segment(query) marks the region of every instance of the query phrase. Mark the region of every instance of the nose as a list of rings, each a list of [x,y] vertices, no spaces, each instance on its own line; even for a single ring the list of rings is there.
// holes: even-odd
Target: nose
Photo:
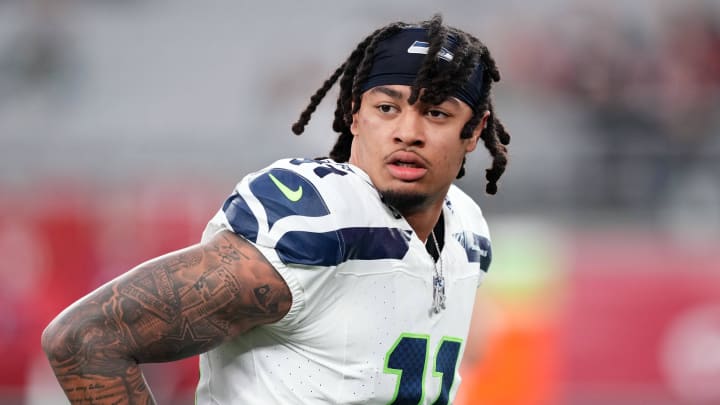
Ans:
[[[414,108],[405,111],[397,120],[397,126],[395,129],[395,143],[402,143],[408,146],[422,146],[425,141],[424,127],[423,126],[422,117]]]

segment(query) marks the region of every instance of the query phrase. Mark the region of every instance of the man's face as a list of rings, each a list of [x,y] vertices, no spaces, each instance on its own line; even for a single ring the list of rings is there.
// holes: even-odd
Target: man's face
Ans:
[[[472,116],[472,111],[469,106],[455,98],[451,98],[438,105],[424,105],[418,102],[411,106],[407,101],[412,88],[402,85],[386,85],[372,88],[363,94],[359,111],[354,115],[351,130],[354,136],[349,162],[366,171],[375,186],[386,198],[388,202],[404,214],[412,213],[433,206],[439,206],[460,169],[464,156],[475,149],[479,135],[487,117],[487,113],[469,139],[460,139],[461,130]]]

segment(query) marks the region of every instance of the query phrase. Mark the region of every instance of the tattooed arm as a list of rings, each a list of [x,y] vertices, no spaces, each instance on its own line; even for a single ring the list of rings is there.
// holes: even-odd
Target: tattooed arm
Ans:
[[[204,352],[258,325],[278,321],[288,312],[292,299],[288,287],[269,262],[249,243],[231,232],[223,231],[208,242],[165,255],[142,264],[99,288],[66,309],[49,324],[42,336],[42,345],[59,382],[72,404],[150,404],[155,403],[140,370],[138,363],[173,361]]]

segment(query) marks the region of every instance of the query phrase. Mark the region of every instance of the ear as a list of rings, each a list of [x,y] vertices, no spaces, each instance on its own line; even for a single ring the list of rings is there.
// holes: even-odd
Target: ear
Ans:
[[[353,114],[352,115],[352,122],[350,125],[350,130],[354,137],[358,135],[357,121],[358,123],[358,112],[357,112]],[[354,109],[355,102],[354,104],[353,102],[351,108]]]
[[[482,131],[486,129],[487,125],[487,121],[490,115],[490,111],[485,111],[480,121],[473,131],[471,137],[468,141],[466,149],[467,153],[474,151],[477,146]]]
[[[358,123],[357,113],[356,113],[352,115],[352,122],[350,126],[350,130],[354,137],[358,135],[357,121]]]

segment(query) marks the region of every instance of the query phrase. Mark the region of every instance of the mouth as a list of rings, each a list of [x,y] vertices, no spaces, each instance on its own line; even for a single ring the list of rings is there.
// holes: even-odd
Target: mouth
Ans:
[[[403,167],[417,168],[420,167],[420,168],[423,167],[417,164],[418,163],[412,162],[403,161],[397,160],[399,161],[393,161],[389,163],[392,165]]]
[[[415,153],[403,151],[399,151],[391,154],[387,160],[388,164],[402,167],[417,168],[422,168],[426,170],[427,166],[424,161],[420,156]]]
[[[415,181],[420,179],[427,173],[428,169],[427,165],[421,157],[414,153],[402,151],[398,151],[390,155],[387,161],[387,167],[393,177],[403,181]]]

